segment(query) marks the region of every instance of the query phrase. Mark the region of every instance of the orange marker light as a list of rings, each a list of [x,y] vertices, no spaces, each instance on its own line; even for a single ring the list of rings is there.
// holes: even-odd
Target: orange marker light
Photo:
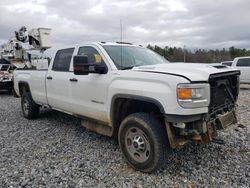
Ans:
[[[191,90],[190,88],[179,88],[178,87],[177,92],[178,99],[192,99]]]

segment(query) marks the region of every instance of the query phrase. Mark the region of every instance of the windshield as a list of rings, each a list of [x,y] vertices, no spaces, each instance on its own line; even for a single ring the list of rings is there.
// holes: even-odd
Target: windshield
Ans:
[[[152,51],[146,48],[131,46],[103,46],[115,64],[118,69],[123,70],[121,69],[133,68],[134,66],[153,65],[158,64],[169,63],[166,59]]]
[[[233,63],[229,61],[227,62],[222,62],[223,65],[231,66],[232,64]]]

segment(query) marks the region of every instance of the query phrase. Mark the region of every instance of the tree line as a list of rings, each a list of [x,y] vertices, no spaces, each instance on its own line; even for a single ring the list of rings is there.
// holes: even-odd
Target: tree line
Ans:
[[[154,46],[149,45],[146,47],[156,52],[172,62],[188,62],[209,63],[218,63],[222,61],[225,61],[232,60],[236,57],[245,56],[250,56],[250,50],[245,49],[237,48],[233,46],[227,49],[223,48],[224,49],[208,50],[204,49],[190,50],[182,48],[175,47],[171,47],[167,46],[162,48],[162,47],[156,45]]]

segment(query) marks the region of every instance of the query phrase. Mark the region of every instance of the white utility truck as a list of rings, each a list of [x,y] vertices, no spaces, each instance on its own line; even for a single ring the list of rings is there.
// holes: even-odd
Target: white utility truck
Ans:
[[[171,63],[147,48],[126,43],[111,43],[102,42],[98,43],[89,43],[59,50],[56,53],[47,71],[25,70],[14,70],[14,86],[16,94],[21,97],[21,106],[24,117],[30,119],[38,117],[40,107],[45,106],[76,116],[83,119],[83,125],[88,129],[104,135],[117,137],[121,150],[129,164],[135,169],[145,172],[151,172],[162,166],[163,162],[167,160],[166,154],[172,149],[183,147],[187,142],[206,143],[210,142],[217,136],[217,130],[225,128],[237,122],[235,112],[236,103],[239,90],[239,79],[240,71],[224,65],[217,65],[182,63]]]
[[[51,47],[50,34],[51,28],[34,28],[27,32],[27,28],[23,26],[17,31],[15,31],[15,36],[10,37],[8,41],[0,46],[0,91],[2,89],[12,91],[13,89],[13,76],[12,72],[13,72],[15,68],[34,69],[43,69],[48,67],[48,60],[44,58],[36,59],[32,59],[31,52],[36,51],[34,52],[39,52],[43,54],[43,52]],[[1,63],[2,62],[6,62],[5,65]]]
[[[41,58],[43,59],[36,60],[38,59],[32,59],[31,53],[34,52],[38,53],[38,52],[43,54],[43,52],[50,48],[51,48],[51,44],[50,35],[51,29],[49,28],[34,28],[29,31],[26,30],[28,29],[24,26],[17,31],[15,31],[15,36],[10,37],[10,39],[5,43],[0,46],[0,58],[5,60],[9,62],[13,65],[18,68],[35,69],[39,69],[40,62],[43,61],[43,65],[42,68],[46,67],[48,63],[47,59]]]
[[[240,83],[245,84],[250,84],[250,56],[247,56],[243,57],[236,57],[233,61],[231,66],[235,68],[240,70],[241,73],[240,78]]]

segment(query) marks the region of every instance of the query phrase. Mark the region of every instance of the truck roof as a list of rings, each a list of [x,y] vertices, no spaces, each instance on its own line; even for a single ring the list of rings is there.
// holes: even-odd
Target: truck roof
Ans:
[[[144,47],[140,45],[131,44],[133,43],[123,42],[105,42],[101,41],[103,42],[88,42],[80,43],[75,45],[67,46],[60,48],[61,49],[76,47],[79,47],[85,45],[89,45],[104,46],[111,46],[109,45],[116,46],[129,46],[140,47]]]
[[[139,47],[137,46],[143,47],[139,45],[135,45],[131,43],[125,42],[98,42],[99,45],[106,46],[111,46],[109,45],[116,46],[132,46]]]
[[[250,56],[244,56],[240,57],[236,57],[235,59],[243,59],[250,58]]]
[[[75,47],[79,47],[87,45],[102,46],[128,46],[132,47],[130,46],[134,47],[143,48],[143,46],[141,45],[136,45],[131,43],[123,42],[83,42],[85,43],[74,44],[76,45],[65,46],[58,48],[55,50],[54,54],[55,56],[56,51],[64,49],[75,48]]]

